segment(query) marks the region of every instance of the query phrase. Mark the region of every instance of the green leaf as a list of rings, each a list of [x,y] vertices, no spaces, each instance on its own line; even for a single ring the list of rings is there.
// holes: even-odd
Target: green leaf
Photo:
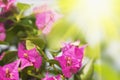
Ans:
[[[4,22],[6,19],[7,18],[1,17],[0,18],[0,22]]]
[[[30,8],[30,5],[29,4],[21,3],[17,3],[17,7],[19,10],[20,11],[19,14],[15,14],[17,21],[18,23],[20,20],[23,16],[24,11]]]
[[[0,44],[4,44],[8,45],[9,43],[8,42],[0,41]]]
[[[6,37],[5,41],[9,43],[10,45],[13,44],[11,45],[16,45],[19,41],[19,39],[17,35],[15,35],[19,32],[19,28],[15,27],[13,27],[15,28],[10,31],[7,31],[6,33]]]
[[[17,59],[17,51],[7,51],[9,52],[5,52],[5,56],[3,58],[0,62],[0,65],[4,65],[9,63],[12,62]]]
[[[94,60],[93,59],[89,61],[86,65],[83,70],[83,74],[80,75],[81,79],[82,80],[90,80],[91,79],[93,74],[94,66],[93,64]]]
[[[37,47],[37,49],[41,55],[45,60],[48,60],[48,58],[45,53],[44,53],[40,47]]]
[[[52,64],[56,64],[56,65],[60,66],[59,62],[53,59],[46,61]]]
[[[91,80],[92,78],[94,67],[94,63],[93,65],[94,61],[93,59],[91,60],[84,66],[83,67],[76,75],[75,73],[74,79],[81,80]]]
[[[30,67],[27,67],[20,71],[20,76],[22,80],[28,80],[28,79],[33,77],[29,76],[27,72],[29,71],[33,71],[34,69],[34,67],[32,66],[28,66]]]
[[[40,68],[39,69],[39,73],[43,73],[46,72],[46,62],[42,57],[42,64]]]
[[[45,45],[45,42],[43,38],[41,37],[30,37],[26,39],[29,40],[37,46],[41,48],[42,49],[44,49]]]
[[[17,3],[17,7],[20,11],[24,11],[30,8],[30,5],[29,4],[21,3]]]
[[[26,40],[26,46],[27,50],[33,49],[35,46],[30,40]]]
[[[33,15],[28,15],[30,16],[25,16],[22,18],[21,19],[19,23],[25,26],[31,27],[31,28],[35,27],[37,29],[36,25],[35,24],[35,16]]]

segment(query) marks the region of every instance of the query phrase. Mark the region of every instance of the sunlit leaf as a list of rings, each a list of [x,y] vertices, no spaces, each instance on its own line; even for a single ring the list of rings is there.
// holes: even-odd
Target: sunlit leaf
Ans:
[[[17,8],[21,11],[22,11],[26,10],[30,8],[30,5],[29,4],[21,3],[17,3]]]
[[[30,40],[26,40],[26,46],[27,50],[33,49],[35,46]]]
[[[45,46],[45,42],[43,38],[41,37],[30,37],[26,39],[29,40],[37,46],[41,48],[42,50]]]

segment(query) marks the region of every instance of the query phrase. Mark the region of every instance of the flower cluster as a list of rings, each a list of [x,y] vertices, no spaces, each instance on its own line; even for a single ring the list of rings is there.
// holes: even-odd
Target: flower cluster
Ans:
[[[20,62],[20,60],[16,60],[16,61],[6,65],[2,67],[0,67],[0,80],[19,80],[19,74],[18,69]]]
[[[25,43],[19,43],[18,52],[18,57],[20,58],[21,64],[21,69],[23,69],[28,66],[34,66],[36,68],[40,68],[42,62],[42,58],[37,51],[36,48],[34,48],[30,50],[26,50],[24,44]]]
[[[36,17],[36,24],[38,28],[38,29],[42,30],[43,35],[44,34],[48,34],[50,32],[54,22],[58,20],[61,16],[62,15],[59,15],[54,11],[50,9],[49,9],[47,5],[42,5],[44,6],[34,8],[34,13]]]
[[[69,78],[73,75],[71,74],[74,74],[79,71],[79,68],[80,70],[82,63],[81,65],[83,56],[84,53],[84,50],[85,46],[80,46],[82,47],[77,46],[80,44],[78,43],[77,45],[71,44],[73,43],[68,43],[67,45],[66,43],[62,49],[62,56],[54,58],[59,61],[60,65],[61,65],[62,71],[65,77]]]
[[[33,13],[34,16],[30,15],[31,16],[24,16],[23,18],[23,11],[19,11],[19,9],[16,9],[18,13],[16,13],[11,17],[10,15],[10,18],[6,17],[6,20],[3,20],[3,22],[1,18],[0,27],[0,41],[3,45],[3,43],[8,43],[13,45],[17,48],[16,50],[17,56],[12,56],[12,59],[6,63],[4,61],[7,56],[5,55],[11,55],[11,53],[7,54],[3,51],[0,55],[0,80],[21,80],[24,75],[22,74],[26,74],[28,80],[28,77],[32,77],[32,79],[37,78],[41,79],[42,80],[61,80],[63,78],[71,78],[71,76],[75,74],[81,69],[83,56],[84,54],[84,50],[85,46],[79,46],[79,41],[72,43],[64,43],[64,45],[58,53],[58,54],[61,53],[63,54],[60,56],[54,56],[54,57],[51,61],[47,55],[46,49],[48,49],[48,47],[46,47],[47,43],[46,38],[48,33],[49,34],[51,31],[52,27],[57,20],[62,16],[58,14],[57,13],[57,12],[47,7],[49,6],[46,5],[42,5],[42,6],[34,8]],[[0,14],[7,14],[5,13],[12,10],[11,8],[14,6],[15,0],[0,0]],[[6,23],[7,20],[12,21],[12,25]],[[21,4],[18,5],[21,6],[26,5],[21,3]],[[59,68],[60,67],[62,71],[59,71],[58,66]],[[39,34],[39,32],[40,31],[43,33]],[[40,37],[44,35],[44,38],[42,37],[43,38]],[[6,50],[9,52],[10,49]],[[29,41],[29,44],[26,42]],[[33,48],[28,48],[28,47],[32,47]],[[56,64],[57,67],[55,67],[55,64]],[[51,69],[52,71],[53,73],[51,73]],[[43,75],[47,73],[47,75]],[[11,56],[7,57],[10,58]],[[55,63],[56,61],[58,64]],[[18,19],[19,17],[19,21]],[[9,37],[10,35],[10,39]],[[52,70],[51,68],[52,66]],[[29,72],[30,70],[30,74]]]
[[[12,8],[14,3],[16,0],[0,0],[0,7],[1,9],[0,14],[2,14],[8,11]]]
[[[19,69],[22,70],[27,67],[30,66],[34,66],[36,68],[40,68],[42,60],[42,58],[37,51],[36,48],[34,48],[30,50],[26,50],[24,44],[25,43],[19,43],[18,50],[18,57],[19,57],[16,61],[1,67],[0,68],[0,74],[4,74],[4,76],[2,75],[0,75],[0,80],[10,80],[8,79],[13,80],[19,80],[19,72],[18,71]]]
[[[18,58],[20,58],[16,61],[6,65],[2,67],[0,67],[0,74],[3,74],[5,75],[3,76],[0,75],[0,79],[5,79],[5,80],[9,79],[13,80],[12,79],[18,80],[19,74],[18,69],[22,70],[26,67],[30,66],[34,66],[36,68],[40,68],[40,67],[42,63],[42,57],[41,57],[36,49],[37,48],[30,49],[32,50],[27,50],[26,51],[25,46],[24,42],[20,43],[19,42],[18,51]],[[82,47],[77,46],[80,44],[76,45],[72,44],[73,43],[68,43],[67,45],[66,43],[62,49],[62,56],[59,57],[55,57],[55,61],[56,60],[60,63],[62,70],[63,73],[66,78],[70,78],[72,75],[73,74],[74,74],[79,71],[79,70],[81,67],[82,60],[84,52],[84,50],[85,46],[80,46]],[[57,79],[55,80],[60,80],[60,76],[52,77],[48,77],[48,75],[43,79],[41,80],[52,80]]]

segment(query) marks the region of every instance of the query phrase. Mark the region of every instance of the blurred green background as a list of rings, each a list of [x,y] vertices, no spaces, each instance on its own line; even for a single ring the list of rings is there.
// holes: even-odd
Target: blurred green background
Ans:
[[[71,41],[80,40],[81,42],[81,44],[88,44],[88,46],[86,49],[85,56],[89,57],[90,59],[94,58],[95,60],[94,67],[94,71],[93,80],[120,80],[120,56],[120,4],[120,0],[59,0],[55,2],[63,15],[63,18],[55,24],[53,29],[48,37],[49,43],[48,47],[49,46],[52,49],[58,49],[60,46],[61,42],[67,41]]]

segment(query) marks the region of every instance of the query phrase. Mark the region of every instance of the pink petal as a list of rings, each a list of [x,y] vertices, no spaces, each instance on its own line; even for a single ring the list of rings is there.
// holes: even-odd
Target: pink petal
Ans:
[[[11,6],[16,0],[8,0],[8,5],[7,3],[6,9],[8,10]]]
[[[72,75],[72,73],[71,73],[69,68],[64,68],[66,69],[62,69],[62,71],[65,77],[70,78]]]
[[[80,47],[82,48],[75,48],[75,55],[78,59],[82,59],[84,54],[84,47]]]
[[[0,32],[5,32],[4,24],[2,23],[0,23]]]
[[[12,79],[9,80],[19,80],[19,75],[18,71],[14,71],[12,72],[13,76]]]
[[[62,17],[54,11],[50,9],[49,9],[47,5],[42,5],[44,6],[34,8],[34,10],[33,10],[36,16],[36,24],[38,28],[38,29],[42,30],[42,33],[46,35],[51,31],[54,21],[55,22],[60,18]]]
[[[20,69],[22,70],[27,67],[29,66],[33,66],[31,65],[33,64],[26,59],[22,58],[20,59],[21,61],[21,65]]]
[[[6,4],[1,1],[0,2],[0,7],[1,7],[5,10],[3,11],[8,11],[16,0],[6,0],[8,1],[7,4]]]
[[[0,76],[0,80],[19,80],[19,76],[18,69],[20,62],[20,60],[17,60],[13,62],[6,65],[1,68],[0,67],[0,75],[2,73],[2,78],[1,75]],[[6,78],[6,73],[5,72],[7,68],[9,69],[10,73],[12,73],[13,77],[12,75],[12,79]]]
[[[33,64],[35,68],[39,68],[41,66],[42,62],[42,58],[37,51],[36,48],[32,48],[34,49],[29,50],[28,53],[30,61],[34,63]]]
[[[51,26],[53,26],[53,22],[51,21],[50,21],[43,30],[43,32],[42,30],[43,34],[47,34],[50,33],[50,32],[52,28]]]
[[[0,7],[2,8],[6,6],[1,0],[0,3]]]
[[[37,56],[36,59],[36,61],[34,63],[35,68],[40,68],[40,67],[42,64],[42,57],[41,56]]]
[[[44,13],[40,13],[42,14],[38,14],[36,17],[36,24],[38,28],[39,29],[43,29],[44,28],[46,23],[45,20],[46,18]]]
[[[61,57],[55,57],[55,61],[56,59],[60,64],[61,68],[65,68],[66,66],[66,61],[64,56],[59,56]]]
[[[4,72],[1,66],[0,67],[0,80],[4,80],[5,74],[5,70]]]
[[[28,53],[28,56],[32,56],[33,57],[37,56],[37,54],[39,54],[36,49],[37,48],[34,48],[30,50],[25,51]]]
[[[6,33],[2,32],[4,33],[0,33],[0,41],[4,41],[6,37]]]
[[[6,68],[10,68],[8,69],[12,72],[13,71],[18,71],[19,63],[20,65],[20,60],[17,60],[4,66],[3,67],[4,72],[6,69]]]
[[[3,23],[0,23],[0,41],[4,41],[6,37],[5,29]]]
[[[39,7],[35,7],[33,10],[34,14],[37,14],[48,11],[51,9],[48,7],[49,6],[45,4]]]
[[[22,43],[19,43],[18,48],[18,57],[20,58],[24,58],[24,53],[26,52],[24,44],[24,42],[20,42]]]

